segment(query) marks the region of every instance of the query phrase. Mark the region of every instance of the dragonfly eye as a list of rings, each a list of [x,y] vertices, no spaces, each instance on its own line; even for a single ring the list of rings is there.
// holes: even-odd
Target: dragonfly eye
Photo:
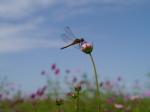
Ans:
[[[81,38],[81,42],[84,42],[84,40],[85,39]]]

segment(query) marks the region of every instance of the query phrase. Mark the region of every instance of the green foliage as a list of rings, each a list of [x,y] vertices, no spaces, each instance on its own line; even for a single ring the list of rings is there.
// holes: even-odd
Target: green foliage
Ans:
[[[45,99],[41,100],[40,99],[36,100],[21,100],[23,101],[9,100],[1,101],[0,106],[2,112],[39,112],[56,112],[58,111],[58,107],[56,104],[55,100],[49,99]],[[101,105],[103,112],[149,112],[150,110],[150,106],[149,108],[150,102],[150,98],[143,98],[136,100],[123,100],[125,99],[121,96],[115,96],[115,101],[111,102],[113,103],[108,103],[107,100],[113,96],[102,95],[101,100]],[[97,102],[96,101],[94,97],[93,98],[87,97],[83,92],[80,97],[80,107],[78,112],[97,112],[96,105]],[[66,98],[64,101],[63,105],[61,106],[61,110],[63,110],[63,112],[76,112],[75,108],[75,104],[74,99],[70,98]],[[113,105],[117,103],[124,105],[122,106],[124,107],[120,109],[115,107],[115,106]]]

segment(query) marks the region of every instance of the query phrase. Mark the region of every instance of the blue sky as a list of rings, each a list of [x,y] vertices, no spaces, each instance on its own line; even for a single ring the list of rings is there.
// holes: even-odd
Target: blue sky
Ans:
[[[139,79],[144,82],[146,81],[146,76],[144,75],[150,71],[150,54],[149,50],[150,46],[150,15],[149,10],[150,0],[81,0],[77,1],[69,0],[20,0],[1,0],[0,3],[0,78],[7,76],[10,81],[14,82],[25,91],[31,91],[45,84],[45,78],[40,75],[41,70],[45,69],[48,70],[52,63],[56,63],[63,71],[67,68],[72,69],[80,69],[84,72],[87,72],[91,78],[92,71],[88,56],[73,48],[70,48],[63,51],[58,49],[64,45],[64,42],[59,38],[65,26],[70,26],[78,38],[81,36],[94,44],[94,48],[93,55],[96,61],[98,71],[101,79],[114,78],[121,75],[129,86],[134,80]]]

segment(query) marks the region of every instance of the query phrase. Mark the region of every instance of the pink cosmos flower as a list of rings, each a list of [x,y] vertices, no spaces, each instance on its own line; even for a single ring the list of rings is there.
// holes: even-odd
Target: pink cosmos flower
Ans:
[[[145,93],[145,96],[150,97],[150,91],[149,91]]]
[[[56,64],[54,64],[56,63],[52,64],[51,69],[54,70],[56,69]]]
[[[57,68],[55,71],[55,75],[59,75],[60,73],[60,69]]]
[[[134,95],[130,97],[130,100],[135,101],[133,100],[137,100],[141,97],[138,95]]]
[[[114,104],[115,108],[120,109],[124,108],[124,105],[120,104]]]
[[[30,96],[31,99],[35,99],[36,95],[35,93],[32,93]]]

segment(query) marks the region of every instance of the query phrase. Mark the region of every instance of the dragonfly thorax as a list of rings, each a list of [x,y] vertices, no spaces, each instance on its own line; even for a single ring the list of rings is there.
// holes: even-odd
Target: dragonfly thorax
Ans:
[[[81,38],[80,41],[83,42],[85,41],[84,38]]]

